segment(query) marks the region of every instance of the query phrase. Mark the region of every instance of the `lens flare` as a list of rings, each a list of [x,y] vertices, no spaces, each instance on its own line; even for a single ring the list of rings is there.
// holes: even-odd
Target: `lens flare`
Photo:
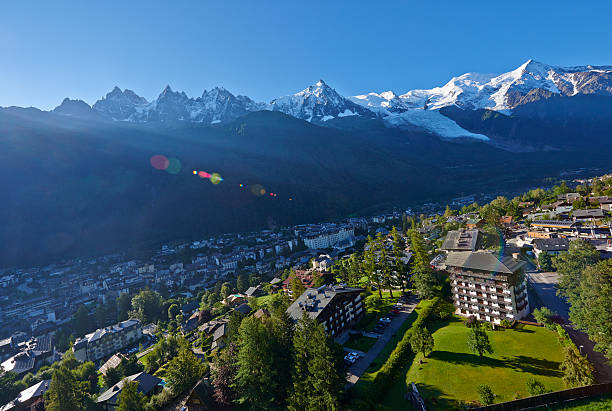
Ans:
[[[193,173],[192,171],[193,175],[197,175],[198,173],[198,171],[194,170],[193,169]]]
[[[261,196],[265,195],[266,191],[264,187],[263,186],[259,184],[256,184],[251,187],[251,193],[255,195],[256,196]]]
[[[166,171],[170,174],[176,175],[177,174],[181,171],[182,166],[180,161],[176,158],[172,158],[168,159],[168,165],[166,169]]]
[[[213,173],[210,178],[211,183],[215,185],[219,184],[224,179],[217,173]]]
[[[152,167],[158,170],[167,170],[170,164],[170,162],[168,158],[163,155],[159,154],[158,155],[152,156],[150,160],[150,165],[151,163]]]
[[[204,178],[210,178],[211,176],[212,175],[204,171],[201,171],[198,173],[199,177]]]

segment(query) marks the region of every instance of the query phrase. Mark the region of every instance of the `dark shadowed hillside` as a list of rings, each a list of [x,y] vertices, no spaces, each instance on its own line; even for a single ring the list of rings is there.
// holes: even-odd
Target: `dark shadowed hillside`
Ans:
[[[338,120],[334,127],[320,127],[277,112],[253,112],[232,122],[216,126],[178,123],[149,123],[142,125],[67,117],[31,109],[0,109],[0,186],[4,195],[0,218],[1,264],[32,264],[79,254],[86,255],[131,247],[142,247],[178,238],[196,238],[210,233],[247,230],[321,220],[393,206],[403,206],[483,191],[519,190],[572,166],[605,164],[608,157],[605,152],[562,152],[518,154],[500,150],[481,143],[448,143],[425,133],[385,128],[380,120],[371,120],[355,128]],[[175,175],[152,168],[148,159],[157,154],[178,158],[183,166]],[[219,186],[193,175],[192,169],[220,173],[224,179]],[[278,196],[256,196],[239,184],[249,186],[259,184]]]

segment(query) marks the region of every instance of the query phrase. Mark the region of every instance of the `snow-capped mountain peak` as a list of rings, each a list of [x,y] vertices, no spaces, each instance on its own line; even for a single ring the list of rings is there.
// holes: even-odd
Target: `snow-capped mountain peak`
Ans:
[[[325,83],[322,79],[295,94],[281,97],[272,101],[270,104],[271,109],[275,111],[279,111],[292,116],[309,121],[324,122],[336,117],[342,117],[356,115],[372,115],[371,111],[342,96],[334,89]]]
[[[215,87],[210,90],[204,90],[200,97],[191,98],[184,92],[174,91],[168,84],[151,103],[130,90],[115,87],[92,106],[91,113],[114,120],[136,122],[159,121],[184,121],[213,124],[232,120],[251,111],[269,110],[278,111],[300,119],[321,124],[332,119],[351,116],[379,117],[389,126],[420,128],[447,138],[464,137],[487,139],[486,136],[471,133],[440,112],[443,107],[455,106],[465,110],[487,109],[510,113],[519,106],[555,96],[572,96],[580,94],[596,94],[612,96],[612,66],[591,66],[557,67],[529,59],[514,69],[501,74],[485,74],[470,72],[451,78],[446,84],[429,89],[418,89],[399,94],[393,91],[371,92],[351,97],[344,97],[322,79],[295,93],[277,98],[268,103],[256,102],[246,96],[236,96],[223,87]],[[77,115],[87,112],[88,106],[83,102],[67,100],[54,111],[58,114]]]

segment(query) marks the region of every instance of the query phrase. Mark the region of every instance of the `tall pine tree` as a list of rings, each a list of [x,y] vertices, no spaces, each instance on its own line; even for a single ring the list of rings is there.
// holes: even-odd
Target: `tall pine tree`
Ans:
[[[343,369],[339,361],[340,354],[331,340],[327,338],[323,326],[305,314],[298,324],[293,341],[293,350],[295,354],[293,381],[293,387],[287,406],[291,410],[336,410],[340,408],[339,399],[342,388],[345,382]]]

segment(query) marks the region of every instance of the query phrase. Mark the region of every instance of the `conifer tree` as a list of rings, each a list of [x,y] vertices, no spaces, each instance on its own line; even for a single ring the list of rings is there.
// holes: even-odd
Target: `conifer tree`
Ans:
[[[305,314],[298,324],[293,341],[293,350],[295,354],[293,381],[293,388],[288,403],[288,409],[293,410],[336,410],[340,407],[339,398],[342,387],[345,382],[342,368],[338,360],[338,352],[333,343],[326,335],[322,325]]]

